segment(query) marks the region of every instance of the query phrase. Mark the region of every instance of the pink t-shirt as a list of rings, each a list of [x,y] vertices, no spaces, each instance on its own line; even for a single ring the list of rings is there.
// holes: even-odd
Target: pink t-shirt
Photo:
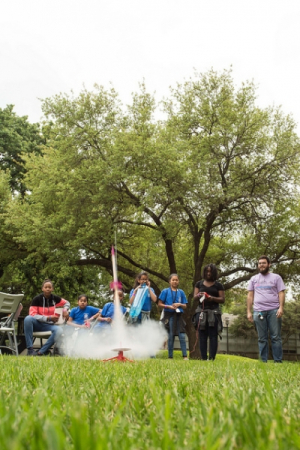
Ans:
[[[266,311],[275,309],[279,307],[279,298],[278,293],[285,290],[286,288],[281,277],[279,275],[268,272],[266,275],[261,274],[257,274],[250,279],[248,286],[248,291],[254,291],[254,305],[253,307],[254,311]]]

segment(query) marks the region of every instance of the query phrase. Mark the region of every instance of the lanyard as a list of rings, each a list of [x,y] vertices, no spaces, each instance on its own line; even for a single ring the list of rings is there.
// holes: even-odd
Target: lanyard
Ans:
[[[175,303],[176,303],[176,301],[178,290],[175,291],[175,297],[173,294],[174,290],[173,292],[171,288],[170,287],[172,299],[172,304]]]

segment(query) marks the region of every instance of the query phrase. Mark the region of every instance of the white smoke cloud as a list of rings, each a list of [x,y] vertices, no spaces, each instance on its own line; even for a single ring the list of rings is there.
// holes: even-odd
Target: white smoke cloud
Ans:
[[[68,327],[68,333],[65,333],[63,341],[63,353],[70,357],[75,357],[98,359],[107,359],[118,355],[118,349],[130,349],[124,350],[124,357],[131,359],[145,359],[155,355],[162,347],[168,336],[166,331],[163,326],[159,322],[148,320],[139,325],[127,325],[125,321],[120,317],[116,317],[111,326],[98,327],[94,327],[91,331],[87,329],[80,329],[77,331],[72,327]]]

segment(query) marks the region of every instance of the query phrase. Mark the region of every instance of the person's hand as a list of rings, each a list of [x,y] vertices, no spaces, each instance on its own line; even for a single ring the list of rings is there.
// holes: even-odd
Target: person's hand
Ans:
[[[200,292],[196,295],[200,297],[204,295],[206,299],[207,298],[211,298],[211,297],[208,293],[204,292]]]
[[[49,315],[50,321],[52,321],[54,323],[58,322],[59,319],[60,318],[54,315],[50,316]]]
[[[278,318],[282,317],[283,313],[283,308],[281,307],[280,306],[276,314],[277,319]]]
[[[112,319],[109,317],[107,317],[106,320],[106,322],[110,323],[111,321],[112,323]]]
[[[251,322],[253,322],[253,316],[251,312],[248,312],[247,315],[247,319]]]
[[[68,310],[64,308],[62,314],[63,317],[66,321],[69,317],[69,311]]]
[[[173,306],[175,309],[181,307],[181,303],[173,303]]]

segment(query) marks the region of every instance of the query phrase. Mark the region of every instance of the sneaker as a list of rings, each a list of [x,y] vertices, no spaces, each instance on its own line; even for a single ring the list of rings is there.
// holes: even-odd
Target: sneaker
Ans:
[[[30,349],[27,349],[27,356],[35,356],[37,355],[36,351],[32,348],[28,348]]]
[[[189,360],[189,358],[187,357],[183,357],[183,360]]]
[[[37,356],[51,356],[51,352],[49,350],[44,353],[37,352],[36,355]]]

